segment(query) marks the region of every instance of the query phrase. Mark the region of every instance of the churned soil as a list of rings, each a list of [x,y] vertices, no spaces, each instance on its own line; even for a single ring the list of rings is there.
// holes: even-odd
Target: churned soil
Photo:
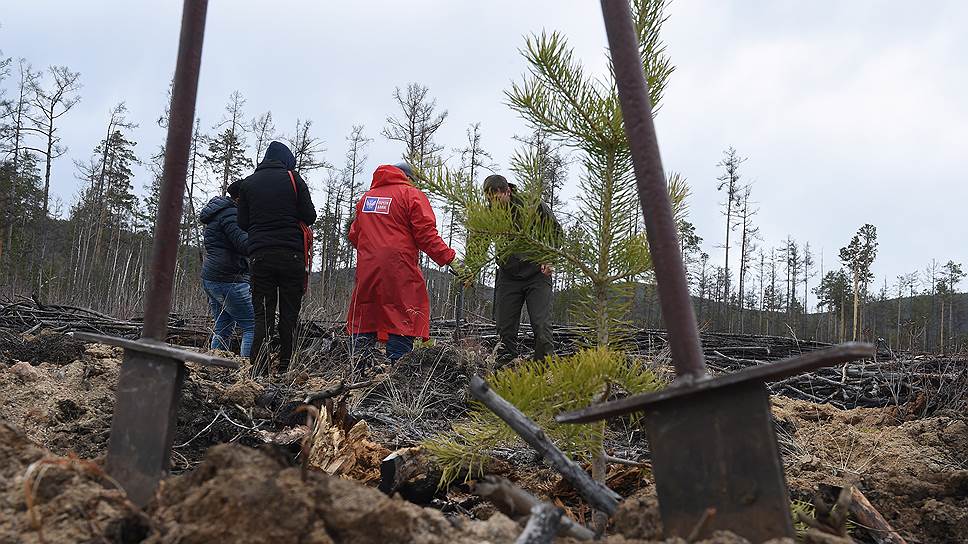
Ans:
[[[964,413],[940,413],[925,419],[902,420],[897,417],[898,410],[887,408],[861,408],[842,410],[827,405],[774,397],[774,412],[779,428],[794,439],[797,448],[786,455],[786,475],[793,497],[807,500],[819,484],[855,485],[909,543],[964,542],[968,535],[968,424]]]
[[[372,386],[349,395],[349,412],[369,425],[363,448],[351,443],[353,464],[329,474],[293,465],[300,443],[266,446],[265,434],[298,433],[306,415],[291,413],[296,391],[321,391],[334,384],[334,376],[309,373],[280,388],[251,380],[244,367],[237,372],[191,366],[184,386],[172,463],[175,475],[164,481],[155,501],[143,511],[130,504],[102,469],[101,460],[106,450],[122,350],[42,333],[0,339],[0,543],[11,542],[428,542],[513,542],[521,530],[520,522],[506,518],[462,488],[452,489],[446,507],[425,508],[375,490],[379,459],[389,451],[427,437],[463,415],[466,408],[466,383],[470,373],[487,370],[444,345],[420,350]],[[965,414],[940,412],[924,419],[904,416],[915,411],[892,408],[844,409],[774,396],[773,406],[792,499],[809,502],[820,485],[855,485],[910,543],[962,542],[968,534],[968,425]],[[650,470],[616,465],[609,470],[608,485],[626,497],[609,529],[606,542],[664,542]],[[591,513],[559,475],[522,450],[515,463],[495,463],[494,470],[542,498],[554,501],[576,519],[587,524]],[[746,541],[731,534],[718,534],[706,542],[731,543]],[[874,542],[861,526],[852,533],[858,542]]]

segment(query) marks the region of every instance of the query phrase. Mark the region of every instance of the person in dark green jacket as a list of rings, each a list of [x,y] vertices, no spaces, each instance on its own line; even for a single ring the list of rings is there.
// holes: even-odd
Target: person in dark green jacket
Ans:
[[[498,363],[502,365],[509,363],[520,355],[518,336],[522,310],[525,304],[534,335],[534,360],[541,360],[554,352],[551,323],[552,285],[553,268],[550,264],[534,262],[518,254],[512,254],[499,261],[495,288],[494,315],[501,344],[498,351]],[[512,218],[516,223],[520,222],[521,210],[525,203],[516,191],[516,187],[500,175],[491,175],[484,180],[483,189],[492,204],[510,206]],[[542,202],[538,204],[537,216],[540,221],[550,221],[555,232],[561,235],[562,229],[549,207]],[[516,224],[516,228],[522,228],[521,224]]]

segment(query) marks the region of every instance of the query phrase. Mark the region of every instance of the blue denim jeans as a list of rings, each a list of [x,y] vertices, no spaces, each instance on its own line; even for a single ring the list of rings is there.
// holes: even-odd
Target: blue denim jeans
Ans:
[[[241,356],[250,357],[255,325],[251,291],[249,283],[228,283],[203,280],[203,287],[208,297],[211,311],[215,322],[211,345],[212,349],[230,350],[230,340],[236,325],[242,330]]]
[[[391,361],[395,361],[399,359],[403,356],[413,351],[414,337],[390,334],[386,346],[386,355]],[[374,347],[376,340],[376,333],[362,333],[353,335],[353,347],[355,351],[360,351]]]

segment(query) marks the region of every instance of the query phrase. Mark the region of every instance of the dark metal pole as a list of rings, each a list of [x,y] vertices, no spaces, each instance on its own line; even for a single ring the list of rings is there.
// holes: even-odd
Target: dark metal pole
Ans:
[[[601,2],[619,97],[630,148],[640,201],[643,211],[649,245],[659,290],[660,305],[669,336],[671,356],[678,376],[699,378],[707,375],[698,335],[698,331],[678,242],[677,229],[662,165],[652,117],[651,105],[628,0],[602,0]]]
[[[184,0],[179,45],[173,86],[163,174],[160,190],[158,211],[151,256],[150,279],[144,310],[144,324],[141,337],[164,341],[167,335],[167,326],[172,298],[173,279],[178,253],[178,243],[188,162],[195,115],[197,91],[208,0]]]
[[[106,460],[106,470],[125,490],[130,500],[141,507],[150,501],[160,481],[168,472],[182,385],[185,378],[185,360],[191,360],[191,356],[164,344],[171,303],[174,270],[176,263],[186,175],[193,125],[207,6],[207,0],[185,0],[183,10],[172,97],[157,221],[152,249],[151,277],[144,309],[145,317],[141,340],[124,344],[125,352],[119,374],[114,413]],[[107,343],[119,344],[118,339],[104,338]]]

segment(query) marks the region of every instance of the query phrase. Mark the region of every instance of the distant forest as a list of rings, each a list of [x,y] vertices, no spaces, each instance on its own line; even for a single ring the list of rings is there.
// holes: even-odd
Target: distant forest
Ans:
[[[143,150],[131,137],[138,120],[131,119],[123,101],[105,113],[102,125],[89,128],[102,136],[92,149],[67,149],[59,131],[81,99],[81,75],[61,65],[38,70],[26,60],[0,56],[0,289],[5,296],[35,296],[38,300],[73,304],[124,316],[138,314],[147,280],[147,260],[156,213],[164,147]],[[730,146],[719,161],[721,174],[716,180],[690,180],[692,190],[719,190],[723,196],[723,228],[715,243],[723,249],[723,261],[717,264],[701,248],[702,239],[687,218],[680,221],[680,241],[699,320],[705,330],[794,336],[805,339],[882,341],[895,350],[961,351],[968,333],[965,298],[958,290],[964,275],[960,263],[932,261],[924,268],[876,285],[870,270],[878,251],[876,227],[863,224],[855,234],[846,233],[837,263],[818,263],[811,243],[788,239],[768,245],[757,230],[753,188],[741,175],[746,158]],[[241,92],[232,93],[220,119],[195,121],[176,274],[175,312],[203,314],[208,310],[198,280],[203,252],[197,212],[213,195],[224,194],[227,184],[250,173],[271,140],[283,140],[294,150],[298,169],[313,187],[320,216],[315,226],[315,260],[305,317],[341,320],[352,284],[356,256],[346,237],[355,204],[369,183],[367,147],[373,141],[363,126],[353,126],[338,159],[330,163],[309,119],[295,119],[287,130],[278,128],[270,110],[252,115]],[[374,136],[400,143],[406,157],[420,167],[452,157],[448,166],[474,185],[498,167],[482,144],[480,122],[468,125],[465,141],[451,148],[435,140],[448,115],[426,86],[414,83],[390,91],[398,107]],[[512,180],[523,156],[540,177],[542,196],[570,232],[583,220],[562,200],[561,191],[576,160],[572,151],[539,129],[517,139],[519,146],[507,169]],[[624,320],[632,327],[661,327],[661,320],[650,274],[645,273],[631,282],[634,299]],[[451,276],[424,261],[434,318],[454,318],[456,293]],[[562,272],[555,277],[557,323],[572,323],[573,293],[582,286],[583,278]],[[493,265],[464,299],[467,319],[489,319]],[[60,160],[73,162],[75,192],[68,203],[51,193],[52,165]],[[444,240],[458,248],[464,241],[460,214],[437,201],[439,226]],[[168,111],[159,111],[156,119],[147,120],[162,134],[168,123]],[[137,180],[137,165],[145,166],[149,176]],[[642,221],[630,221],[628,228],[639,234]]]

